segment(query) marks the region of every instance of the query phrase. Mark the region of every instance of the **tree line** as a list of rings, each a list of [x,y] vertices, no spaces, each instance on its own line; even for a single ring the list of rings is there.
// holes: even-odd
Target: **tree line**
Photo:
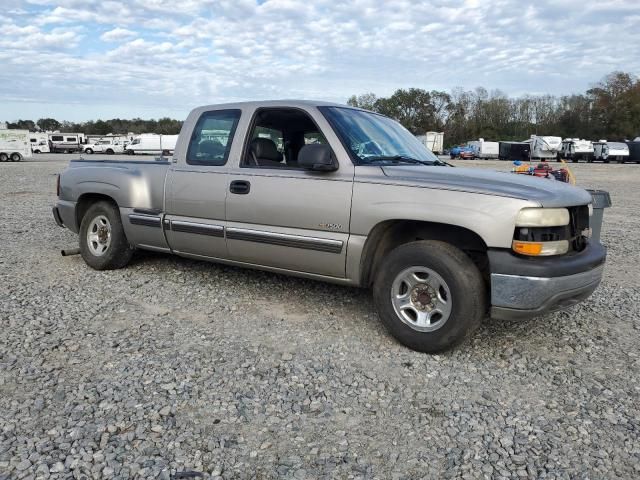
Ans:
[[[181,128],[183,122],[175,119],[165,118],[145,120],[139,118],[129,119],[116,119],[89,121],[77,123],[78,122],[59,121],[53,118],[42,118],[34,122],[33,120],[20,120],[8,123],[7,127],[13,129],[25,129],[33,132],[38,131],[54,131],[80,133],[95,135],[120,134],[126,134],[130,132],[137,134],[143,133],[172,134],[178,134]]]
[[[470,140],[481,138],[488,140],[525,140],[532,134],[582,138],[594,140],[606,139],[611,141],[633,139],[640,134],[640,80],[631,74],[622,72],[612,72],[584,93],[561,96],[543,95],[538,96],[528,95],[512,99],[500,90],[487,91],[483,86],[470,91],[458,87],[449,92],[413,88],[396,90],[390,97],[379,97],[372,93],[351,96],[348,100],[349,105],[374,111],[395,119],[417,136],[428,131],[444,131],[446,146],[462,144]]]
[[[390,97],[379,97],[372,93],[350,96],[348,104],[381,113],[397,120],[413,133],[419,135],[429,131],[444,131],[446,146],[461,144],[480,137],[489,140],[525,140],[532,134],[620,141],[637,137],[640,133],[640,80],[630,73],[612,72],[584,93],[560,96],[544,95],[526,95],[514,99],[499,90],[489,91],[481,86],[471,91],[457,88],[448,92],[415,88],[398,89]],[[64,131],[98,135],[136,133],[178,134],[183,121],[167,118],[145,120],[140,118],[99,120],[76,123],[41,117],[38,121],[22,120],[8,124],[9,128],[27,129],[31,131]]]

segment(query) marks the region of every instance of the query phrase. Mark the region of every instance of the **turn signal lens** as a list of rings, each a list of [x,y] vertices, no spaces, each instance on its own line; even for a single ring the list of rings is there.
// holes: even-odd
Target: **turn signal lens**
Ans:
[[[544,256],[561,255],[567,253],[569,245],[569,241],[565,240],[545,242],[531,242],[517,241],[513,240],[512,247],[513,251],[520,254],[530,256]]]

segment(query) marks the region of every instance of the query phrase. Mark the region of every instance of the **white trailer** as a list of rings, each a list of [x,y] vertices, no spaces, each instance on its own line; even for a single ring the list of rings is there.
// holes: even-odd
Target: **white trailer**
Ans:
[[[470,141],[466,143],[472,150],[476,158],[483,159],[491,159],[499,157],[499,142],[487,141],[482,138],[476,141]]]
[[[136,135],[126,147],[125,153],[132,155],[137,154],[158,154],[165,153],[172,154],[175,148],[178,139],[178,135],[140,134],[142,135]]]
[[[594,150],[593,143],[587,140],[576,138],[567,138],[562,141],[560,150],[557,155],[558,160],[562,159],[569,160],[575,163],[585,159],[589,163],[593,161]]]
[[[36,154],[45,153],[50,153],[48,138],[48,134],[41,132],[31,132],[29,136],[30,143],[32,152]]]
[[[530,144],[530,160],[542,160],[544,161],[552,159],[557,159],[557,155],[560,150],[563,138],[555,136],[545,136],[531,135],[531,138],[524,142]]]
[[[620,163],[624,163],[629,157],[629,148],[627,144],[622,142],[609,142],[606,140],[602,140],[593,143],[594,153],[593,159],[596,161],[602,161],[605,163],[609,163],[612,159]]]
[[[8,129],[0,130],[0,162],[12,161],[15,162],[20,161],[24,158],[29,158],[32,156],[32,152],[30,142],[30,133],[28,130]]]
[[[427,131],[425,135],[416,136],[430,151],[436,154],[442,154],[444,149],[443,147],[444,143],[444,132]]]
[[[51,153],[73,153],[82,151],[82,145],[86,143],[86,138],[84,133],[68,133],[54,132],[48,134],[49,138],[49,146]]]

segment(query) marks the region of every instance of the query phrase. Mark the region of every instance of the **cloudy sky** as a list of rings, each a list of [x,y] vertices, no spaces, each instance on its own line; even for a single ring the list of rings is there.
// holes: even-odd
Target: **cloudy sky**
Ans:
[[[640,75],[640,0],[436,0],[426,1],[338,0],[179,0],[101,0],[2,0],[0,27],[0,121],[50,116],[63,120],[170,116],[183,119],[192,107],[202,104],[252,99],[313,98],[344,102],[351,94],[369,92],[384,96],[403,86],[449,90],[455,86],[498,88],[510,94],[581,92],[610,71],[619,69]]]

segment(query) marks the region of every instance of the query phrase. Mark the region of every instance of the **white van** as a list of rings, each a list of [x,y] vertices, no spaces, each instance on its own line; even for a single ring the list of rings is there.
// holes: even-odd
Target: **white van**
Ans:
[[[36,154],[45,153],[50,153],[48,138],[48,134],[39,132],[31,132],[29,137],[32,152]]]
[[[139,154],[155,154],[157,155],[163,153],[168,154],[172,154],[175,148],[178,137],[178,135],[141,134],[134,137],[132,141],[126,146],[125,153],[130,155]]]

